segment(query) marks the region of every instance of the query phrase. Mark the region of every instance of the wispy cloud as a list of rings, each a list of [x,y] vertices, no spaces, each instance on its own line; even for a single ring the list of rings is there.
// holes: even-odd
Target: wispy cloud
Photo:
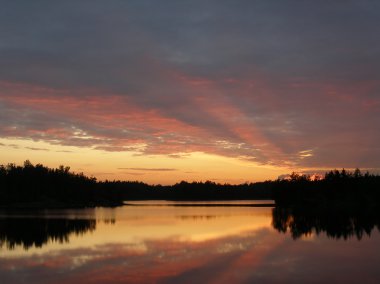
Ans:
[[[35,151],[51,151],[49,149],[45,148],[31,147],[25,147],[25,149],[27,149]]]
[[[177,171],[177,169],[171,168],[116,168],[119,170],[124,170],[141,171]]]

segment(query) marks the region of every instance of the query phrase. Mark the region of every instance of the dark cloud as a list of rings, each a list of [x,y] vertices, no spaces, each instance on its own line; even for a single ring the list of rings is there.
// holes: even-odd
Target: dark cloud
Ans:
[[[144,1],[139,4],[131,2],[112,2],[108,4],[96,1],[68,1],[53,4],[43,1],[25,4],[17,2],[4,4],[0,19],[3,43],[1,47],[1,78],[8,80],[21,80],[49,86],[72,87],[96,86],[155,99],[145,92],[165,80],[165,75],[157,71],[164,66],[168,72],[174,69],[196,76],[213,78],[246,76],[250,72],[258,71],[271,76],[341,81],[377,79],[379,54],[378,45],[379,20],[378,13],[379,4],[373,1],[346,1],[344,5],[337,1],[331,3],[288,1],[279,3],[275,1],[216,1],[194,1],[190,4],[177,3],[170,1],[163,3]],[[167,93],[171,100],[176,96]],[[150,87],[144,84],[148,79]],[[166,88],[172,88],[170,83]]]

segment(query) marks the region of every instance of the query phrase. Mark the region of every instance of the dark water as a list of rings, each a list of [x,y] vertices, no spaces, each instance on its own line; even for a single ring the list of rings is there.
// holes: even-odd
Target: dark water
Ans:
[[[380,283],[380,237],[377,220],[364,216],[360,218],[345,218],[338,216],[299,216],[269,207],[251,207],[249,202],[231,202],[220,207],[215,203],[207,203],[196,206],[163,206],[179,204],[135,202],[133,206],[126,206],[113,209],[48,210],[39,212],[24,212],[0,213],[0,283],[359,283]]]

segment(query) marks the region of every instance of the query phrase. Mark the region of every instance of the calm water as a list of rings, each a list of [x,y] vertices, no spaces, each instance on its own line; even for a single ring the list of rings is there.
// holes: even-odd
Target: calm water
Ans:
[[[344,283],[380,283],[380,235],[375,220],[336,220],[332,215],[327,221],[322,218],[299,218],[275,210],[271,207],[257,207],[247,206],[250,202],[223,202],[226,206],[217,206],[220,202],[204,203],[199,206],[192,206],[188,203],[183,204],[160,202],[135,202],[131,205],[112,209],[49,210],[40,212],[26,212],[0,213],[0,283],[7,283]]]

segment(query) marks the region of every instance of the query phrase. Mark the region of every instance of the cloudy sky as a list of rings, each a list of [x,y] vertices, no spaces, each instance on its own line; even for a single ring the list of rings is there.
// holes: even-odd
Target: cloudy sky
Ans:
[[[310,172],[333,168],[362,168],[378,172],[380,165],[380,1],[222,1],[146,1],[0,1],[0,163],[22,163],[25,159],[55,167],[64,164],[100,179],[130,179],[156,183],[171,183],[181,180],[211,180],[235,183],[273,178],[293,170]]]

